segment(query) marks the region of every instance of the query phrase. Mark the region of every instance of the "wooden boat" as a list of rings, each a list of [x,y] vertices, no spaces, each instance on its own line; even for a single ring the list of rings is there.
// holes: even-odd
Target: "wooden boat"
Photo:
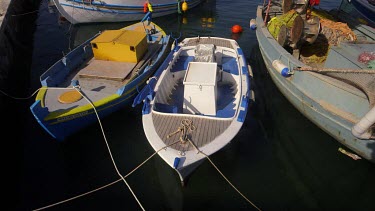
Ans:
[[[359,21],[370,26],[374,28],[375,26],[375,0],[343,0],[341,6],[342,10],[348,13],[352,16],[356,17]]]
[[[154,0],[150,1],[146,0],[109,0],[105,1],[89,0],[53,0],[54,4],[62,16],[66,18],[71,24],[102,22],[114,22],[137,21],[142,19],[146,12],[152,12],[153,18],[186,11],[188,8],[192,8],[200,4],[203,0]]]
[[[40,76],[41,86],[34,102],[30,108],[37,121],[49,134],[58,140],[62,140],[81,129],[95,122],[100,118],[108,115],[122,108],[126,105],[130,105],[138,90],[142,88],[148,78],[153,75],[158,67],[168,54],[171,48],[170,36],[166,34],[161,28],[151,21],[145,19],[147,14],[142,21],[118,30],[106,30],[97,34],[76,48],[52,66]]]
[[[225,146],[235,137],[245,120],[249,103],[253,98],[250,86],[251,74],[244,55],[240,47],[235,40],[216,37],[195,37],[186,38],[175,47],[161,66],[133,102],[133,106],[143,102],[142,118],[144,131],[150,144],[165,162],[178,172],[182,185],[190,174],[203,160],[207,156],[211,155]]]
[[[270,1],[267,5],[258,5],[256,19],[250,20],[250,27],[256,30],[256,34],[262,56],[272,80],[283,94],[300,112],[350,150],[345,153],[353,158],[363,157],[374,163],[375,157],[374,124],[375,120],[375,71],[374,66],[375,32],[373,28],[359,23],[348,14],[338,8],[329,12],[316,9],[306,1],[285,1],[279,2]]]

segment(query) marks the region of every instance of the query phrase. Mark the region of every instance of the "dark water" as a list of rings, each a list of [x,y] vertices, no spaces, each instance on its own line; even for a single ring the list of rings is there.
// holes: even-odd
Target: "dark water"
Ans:
[[[249,29],[249,20],[255,17],[256,5],[261,1],[237,0],[205,0],[201,5],[188,11],[184,16],[172,15],[153,19],[157,24],[177,37],[181,34],[181,38],[193,36],[216,36],[236,39],[242,48],[252,67],[254,74],[255,103],[250,109],[243,128],[228,146],[210,157],[225,176],[250,200],[262,210],[375,210],[375,165],[365,160],[355,161],[338,152],[338,148],[342,146],[299,113],[281,94],[274,85],[267,73],[258,48],[255,33]],[[27,121],[26,138],[23,142],[23,156],[20,182],[21,202],[16,206],[21,210],[32,210],[65,200],[98,188],[119,179],[108,152],[99,124],[95,124],[71,137],[63,143],[59,143],[46,134],[29,113],[22,121]],[[209,162],[205,161],[191,176],[186,187],[181,187],[177,173],[159,157],[155,156],[126,179],[142,205],[147,210],[255,210],[255,208],[243,198],[226,182]],[[87,24],[79,26],[57,25],[57,14],[50,13],[43,2],[35,36],[35,45],[31,79],[31,93],[40,86],[38,76],[71,48],[101,30],[120,28],[131,23]],[[143,132],[140,107],[134,108],[129,106],[101,120],[112,154],[121,174],[126,175],[154,153]],[[125,184],[121,181],[104,189],[48,209],[51,210],[142,210]],[[324,8],[336,8],[341,2],[324,0],[320,5]],[[244,30],[242,34],[231,34],[231,27],[238,23]]]

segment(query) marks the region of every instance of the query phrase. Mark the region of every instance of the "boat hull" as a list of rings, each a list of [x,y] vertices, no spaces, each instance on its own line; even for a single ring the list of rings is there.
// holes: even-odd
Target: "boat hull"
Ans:
[[[54,138],[59,141],[64,141],[68,137],[77,132],[97,122],[101,119],[111,114],[112,113],[124,108],[131,103],[134,97],[137,93],[137,86],[141,87],[150,75],[146,75],[139,83],[132,87],[128,87],[129,89],[126,95],[120,96],[116,99],[102,106],[91,109],[85,110],[81,112],[73,113],[67,116],[54,118],[49,120],[45,120],[49,113],[47,108],[43,108],[40,100],[36,101],[30,108],[33,114],[37,121],[42,127],[46,131]]]
[[[372,162],[375,162],[375,139],[359,139],[352,134],[351,129],[371,108],[366,95],[362,92],[353,88],[348,90],[338,82],[327,78],[317,73],[305,71],[296,71],[289,77],[283,77],[273,64],[274,60],[280,60],[285,64],[289,64],[289,68],[306,66],[295,58],[281,46],[277,42],[272,36],[265,25],[262,16],[262,6],[258,6],[256,22],[257,24],[256,34],[262,56],[265,64],[272,80],[280,91],[290,102],[290,103],[306,117],[320,128],[329,134],[339,142],[353,151],[360,156],[367,159]],[[354,104],[349,102],[356,102]]]
[[[150,144],[163,160],[178,173],[182,184],[184,185],[188,176],[209,156],[223,148],[233,140],[241,128],[245,120],[249,104],[254,100],[254,96],[250,89],[252,73],[250,68],[247,64],[244,54],[238,45],[234,40],[212,37],[199,37],[197,38],[186,38],[170,53],[148,84],[135,99],[135,104],[143,102],[142,121],[145,134]],[[188,127],[185,132],[181,132],[181,127]],[[211,52],[202,57],[203,52]],[[206,107],[215,107],[212,111]],[[205,50],[201,51],[201,44]],[[215,91],[211,92],[213,87]]]
[[[360,14],[362,19],[365,19],[366,24],[372,27],[375,27],[375,5],[371,5],[368,1],[369,0],[351,0],[349,4],[351,4],[353,5],[355,10]]]
[[[73,24],[100,22],[118,22],[135,21],[140,20],[144,17],[145,13],[143,8],[146,1],[130,0],[116,0],[106,1],[105,5],[97,1],[92,1],[92,3],[85,3],[82,1],[60,0],[54,0],[54,3],[62,16],[66,18],[69,22]],[[152,17],[154,18],[176,13],[178,12],[178,3],[174,0],[159,0],[155,1],[152,1],[152,9],[153,7]],[[185,2],[188,4],[188,8],[193,8],[200,4],[203,0],[189,0]]]

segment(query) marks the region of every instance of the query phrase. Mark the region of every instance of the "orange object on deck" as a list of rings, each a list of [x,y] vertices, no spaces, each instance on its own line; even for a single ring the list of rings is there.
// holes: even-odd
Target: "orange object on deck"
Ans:
[[[81,98],[82,100],[82,96],[78,91],[74,90],[70,90],[72,91],[68,91],[61,94],[58,99],[59,102],[64,104],[68,104],[76,102],[80,100]]]

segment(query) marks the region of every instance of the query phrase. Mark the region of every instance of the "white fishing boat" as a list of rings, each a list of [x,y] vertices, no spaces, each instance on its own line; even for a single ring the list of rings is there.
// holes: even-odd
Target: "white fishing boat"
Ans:
[[[154,76],[149,79],[148,83],[134,100],[133,106],[143,102],[142,118],[144,131],[149,142],[153,148],[168,165],[175,169],[179,175],[182,185],[190,174],[204,159],[226,146],[236,135],[244,123],[249,104],[253,99],[253,95],[249,88],[252,76],[251,70],[240,47],[235,40],[216,37],[195,37],[185,39],[174,48],[157,71]]]
[[[108,0],[104,1],[94,0],[51,0],[54,4],[62,16],[68,20],[72,24],[102,22],[116,22],[137,21],[142,19],[147,12],[152,12],[152,16],[153,18],[167,15],[175,13],[181,13],[200,4],[203,0],[125,0]]]

